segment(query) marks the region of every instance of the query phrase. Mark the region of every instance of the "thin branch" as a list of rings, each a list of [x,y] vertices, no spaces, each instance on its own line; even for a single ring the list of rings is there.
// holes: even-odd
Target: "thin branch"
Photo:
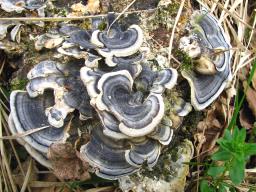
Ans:
[[[175,21],[172,31],[171,36],[169,43],[169,46],[168,59],[169,64],[171,59],[171,54],[173,42],[174,38],[175,30],[179,20],[181,14],[185,3],[185,0],[182,0],[182,1],[179,8]]]
[[[124,14],[136,1],[137,0],[133,0],[129,5],[128,4],[126,8],[125,6],[125,8],[114,20],[109,26],[107,33],[108,35],[110,28],[111,30],[112,25],[123,15],[124,15]]]
[[[12,21],[29,22],[41,21],[48,22],[60,22],[67,21],[82,20],[101,17],[105,17],[108,15],[106,14],[99,14],[97,15],[91,15],[76,17],[22,17],[4,18],[0,18],[0,21]],[[133,11],[122,13],[116,13],[118,16],[123,14],[126,15],[135,13],[152,12],[156,11],[159,8],[152,8],[154,9],[140,10]]]
[[[15,139],[27,136],[31,134],[45,129],[51,127],[49,126],[44,126],[42,127],[33,129],[20,133],[15,134],[10,136],[4,136],[0,137],[0,141],[1,139],[4,140]]]

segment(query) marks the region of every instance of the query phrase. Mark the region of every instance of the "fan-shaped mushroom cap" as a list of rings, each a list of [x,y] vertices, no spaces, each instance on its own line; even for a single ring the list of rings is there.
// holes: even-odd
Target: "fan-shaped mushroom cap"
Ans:
[[[28,72],[27,77],[30,80],[40,77],[47,77],[52,75],[58,77],[58,76],[62,77],[65,76],[65,77],[70,76],[74,76],[79,77],[80,73],[79,72],[80,68],[82,65],[82,63],[77,63],[69,64],[71,63],[66,64],[62,64],[51,60],[44,60],[46,61],[42,61],[36,65]]]
[[[92,98],[96,98],[99,93],[99,91],[97,87],[97,84],[99,80],[103,73],[102,73],[99,71],[94,71],[91,69],[87,67],[82,67],[80,71],[80,75],[83,82],[87,89],[88,93],[91,99]],[[93,106],[92,102],[91,100],[91,103]]]
[[[62,77],[51,75],[53,76],[44,77],[40,77],[32,79],[27,85],[27,90],[30,97],[37,97],[45,92],[45,90],[49,89],[54,90],[55,102],[55,104],[47,109],[46,108],[46,113],[48,116],[48,120],[50,124],[56,127],[62,127],[64,123],[64,120],[68,114],[69,113],[75,110],[70,106],[63,100],[63,96],[65,95],[65,89],[62,85],[63,81],[65,81],[66,80]]]
[[[105,111],[100,112],[99,110],[98,114],[101,120],[103,127],[103,131],[104,135],[105,135],[114,139],[118,139],[116,140],[123,139],[130,138],[130,137],[122,133],[119,128],[119,122],[112,114]]]
[[[165,88],[170,89],[172,89],[175,84],[176,84],[178,75],[176,69],[170,68],[164,69],[158,72],[158,71],[155,72],[150,69],[149,67],[144,65],[141,72],[136,80],[136,86],[137,90],[147,91],[151,91],[149,92],[160,94],[164,92]]]
[[[95,173],[99,176],[108,179],[117,179],[120,177],[133,173],[139,169],[133,166],[126,162],[125,155],[125,150],[131,146],[123,140],[118,141],[113,139],[106,136],[102,133],[102,128],[99,126],[93,128],[91,133],[91,137],[89,142],[80,148],[81,159],[89,163],[93,167],[95,168]]]
[[[65,104],[72,108],[79,110],[79,111],[82,116],[82,117],[87,119],[92,117],[93,110],[90,104],[90,100],[89,96],[85,87],[80,79],[70,78],[69,78],[65,80],[64,86],[67,87],[68,87],[68,91],[64,93],[63,98]]]
[[[89,31],[83,30],[79,30],[77,31],[76,31],[71,34],[70,33],[70,38],[66,40],[68,41],[68,42],[78,45],[83,48],[88,49],[94,49],[97,47],[90,42],[91,36],[91,32]]]
[[[191,104],[187,102],[185,102],[182,98],[178,97],[180,98],[175,98],[177,99],[173,102],[172,106],[173,110],[178,116],[183,117],[187,115],[187,114],[191,112],[192,108]]]
[[[56,47],[60,45],[64,40],[64,38],[59,34],[55,31],[50,32],[52,33],[47,33],[39,36],[35,42],[35,49],[38,51],[42,50],[44,48],[51,49]]]
[[[153,85],[153,83],[157,76],[158,75],[147,66],[143,65],[142,68],[142,70],[138,77],[136,78],[135,85],[137,90],[140,90],[144,92],[147,91],[149,91]]]
[[[192,15],[192,19],[191,20],[192,26],[195,26],[196,28],[194,32],[197,36],[199,39],[199,43],[205,50],[205,48],[216,49],[220,48],[220,47],[225,49],[228,50],[220,53],[221,54],[216,54],[216,57],[213,57],[213,62],[215,65],[217,70],[220,71],[224,71],[227,65],[231,64],[230,63],[230,51],[228,51],[231,47],[231,46],[227,38],[223,29],[218,23],[217,19],[211,14],[205,10],[201,10],[203,11],[197,11]]]
[[[82,30],[78,27],[74,25],[68,25],[65,23],[66,24],[62,24],[61,29],[60,27],[59,32],[67,36],[70,36],[75,32],[81,31]]]
[[[54,101],[53,95],[48,92],[43,95],[41,95],[36,98],[31,98],[26,92],[22,91],[12,91],[10,98],[10,102],[11,114],[17,133],[22,133],[29,130],[46,126],[49,126],[49,128],[36,132],[24,137],[24,141],[30,145],[36,150],[42,153],[47,153],[49,147],[52,143],[64,140],[66,136],[65,132],[63,127],[59,128],[52,127],[48,122],[47,117],[45,114],[45,109],[53,105]]]
[[[141,62],[144,58],[144,54],[146,53],[137,53],[139,54],[134,54],[129,56],[123,57],[117,57],[115,56],[111,57],[107,57],[105,60],[106,64],[111,67],[115,66],[119,64],[127,65],[134,64],[139,64],[139,62]]]
[[[44,2],[43,0],[2,0],[0,1],[1,7],[1,8],[7,12],[17,11],[15,12],[19,13],[22,12],[25,8],[28,9],[33,10],[38,9],[42,7]]]
[[[117,64],[119,65],[117,66],[112,70],[113,72],[117,71],[126,70],[129,72],[133,79],[134,79],[141,73],[142,69],[141,65],[135,64],[125,64],[119,63],[121,64]]]
[[[60,65],[54,61],[48,60],[47,60],[39,63],[35,66],[28,72],[27,77],[29,79],[31,79],[39,77],[45,77],[51,74],[60,75],[62,75],[62,72],[61,65]]]
[[[119,57],[123,57],[131,55],[137,52],[141,46],[143,42],[143,33],[141,29],[138,25],[132,25],[124,32],[120,32],[120,34],[116,34],[113,36],[107,35],[107,32],[102,32],[98,30],[94,31],[92,35],[91,42],[96,45],[103,48],[101,48],[97,49],[100,55],[104,56],[105,57],[110,57],[114,55],[114,56]]]
[[[129,72],[125,70],[122,71],[106,73],[99,80],[97,86],[100,92],[96,99],[95,103],[97,108],[101,111],[110,111],[120,122],[119,128],[121,132],[129,136],[136,137],[145,135],[153,131],[155,127],[161,120],[164,114],[164,106],[163,99],[161,95],[152,93],[147,97],[143,103],[138,103],[139,99],[132,96],[139,96],[132,93],[133,80]]]
[[[159,72],[157,72],[157,76],[153,83],[153,87],[151,88],[151,92],[158,93],[163,93],[165,89],[165,88],[170,89],[172,89],[176,83],[177,82],[178,74],[176,70],[177,69],[169,68],[167,69],[162,70]]]
[[[90,68],[97,68],[98,66],[98,61],[102,59],[102,58],[96,55],[90,53],[89,52],[88,57],[85,61],[85,66],[89,67]]]
[[[106,30],[102,32],[98,30],[93,31],[91,39],[91,43],[92,43],[100,48],[97,49],[98,53],[104,57],[110,57],[114,56],[119,57],[125,57],[133,54],[137,52],[141,46],[143,42],[143,33],[141,29],[138,25],[133,25],[129,27],[126,31],[122,31],[118,23],[117,22],[113,23],[115,17],[114,13],[109,13],[107,19],[107,23],[108,25]]]
[[[159,141],[162,145],[169,145],[170,141],[171,142],[173,135],[173,129],[169,128],[171,127],[163,124],[159,124],[154,131],[155,132],[153,132],[148,135],[149,137]]]
[[[125,155],[126,161],[130,164],[136,167],[141,167],[144,162],[146,161],[146,162],[149,167],[153,167],[157,162],[159,155],[160,155],[161,147],[158,141],[150,139],[145,139],[144,141],[132,144],[132,148],[128,150],[126,150]]]
[[[187,79],[190,85],[191,89],[191,102],[195,109],[200,110],[204,109],[212,103],[220,94],[226,86],[227,82],[231,80],[232,76],[231,71],[231,46],[221,26],[217,22],[217,21],[211,14],[204,10],[203,11],[195,13],[192,18],[192,26],[196,25],[196,29],[192,30],[191,32],[195,38],[193,40],[197,41],[201,49],[203,56],[207,56],[212,62],[215,66],[217,70],[215,74],[211,74],[207,75],[194,71],[182,71],[182,75]],[[220,46],[225,49],[225,51],[217,52],[215,51],[220,50]]]
[[[92,117],[92,109],[89,102],[89,97],[87,92],[80,78],[80,64],[72,65],[67,64],[63,65],[52,61],[43,61],[30,70],[28,77],[31,79],[27,86],[27,91],[31,97],[36,97],[39,95],[43,94],[45,90],[50,89],[54,91],[55,100],[55,104],[47,109],[46,108],[46,112],[50,124],[56,127],[60,127],[64,125],[64,120],[68,114],[76,109],[80,112],[82,118],[84,119]]]
[[[88,55],[88,54],[86,51],[82,51],[81,49],[77,47],[73,44],[72,44],[65,42],[64,42],[61,47],[60,46],[57,50],[60,54],[69,56],[73,57],[77,59],[87,59]]]
[[[17,138],[17,140],[20,144],[24,146],[28,153],[34,158],[41,164],[45,166],[45,167],[52,168],[50,161],[47,159],[46,154],[43,153],[38,151],[35,149],[21,138]],[[14,122],[12,118],[12,116],[10,113],[8,120],[8,122],[9,128],[12,134],[15,135],[18,133],[15,126]]]
[[[190,85],[191,89],[191,102],[193,106],[196,110],[201,110],[207,107],[208,106],[219,96],[226,86],[228,80],[231,80],[231,74],[230,69],[228,66],[223,72],[219,72],[214,75],[201,75],[196,73],[192,71],[183,71],[182,74],[188,81]]]

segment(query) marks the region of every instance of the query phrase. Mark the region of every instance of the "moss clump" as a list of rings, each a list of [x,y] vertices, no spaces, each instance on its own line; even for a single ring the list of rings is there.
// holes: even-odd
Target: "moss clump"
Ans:
[[[84,19],[86,20],[82,20],[84,21],[80,24],[79,25],[80,28],[87,30],[92,28],[90,19]]]
[[[165,5],[159,5],[159,9],[158,10],[155,18],[155,22],[156,24],[160,24],[164,26],[168,29],[172,28],[174,22],[173,17],[174,19],[178,11],[180,4],[176,2]]]
[[[28,80],[26,79],[13,79],[11,82],[11,90],[24,90],[26,86],[26,85],[28,82]]]
[[[102,31],[106,29],[107,25],[107,23],[105,22],[101,22],[98,27],[99,30]]]
[[[185,70],[188,71],[193,70],[191,69],[195,66],[194,65],[192,58],[189,55],[182,51],[177,49],[177,50],[174,51],[174,56],[182,63],[181,68],[181,70]]]

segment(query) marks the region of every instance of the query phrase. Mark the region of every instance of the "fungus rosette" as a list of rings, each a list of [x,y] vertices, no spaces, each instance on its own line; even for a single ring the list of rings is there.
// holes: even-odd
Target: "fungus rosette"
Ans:
[[[11,12],[15,11],[19,13],[23,11],[24,9],[33,10],[38,10],[44,6],[44,0],[2,0],[0,1],[1,9],[2,9],[7,12]]]
[[[76,57],[77,58],[85,58],[85,66],[92,68],[98,68],[98,61],[104,58],[106,66],[112,67],[117,66],[122,67],[126,64],[130,65],[131,64],[135,65],[139,63],[145,56],[145,52],[140,53],[141,46],[143,42],[143,33],[141,28],[137,25],[132,25],[127,28],[121,27],[117,21],[114,22],[115,18],[115,14],[110,12],[107,16],[106,23],[107,23],[106,30],[101,31],[95,28],[98,24],[98,18],[96,24],[92,23],[93,28],[90,30],[84,30],[74,26],[65,25],[60,28],[60,33],[68,37],[63,45],[57,50],[62,54]],[[85,56],[81,53],[85,50],[87,51],[87,55]]]
[[[67,137],[67,132],[65,120],[69,113],[73,112],[75,109],[79,110],[81,119],[91,118],[93,109],[90,107],[88,94],[79,76],[79,65],[74,66],[69,64],[65,65],[53,61],[47,60],[41,62],[32,69],[30,71],[27,76],[29,80],[29,82],[26,87],[26,91],[12,91],[10,98],[10,104],[11,112],[9,118],[10,131],[14,134],[21,134],[26,131],[30,131],[38,128],[45,127],[45,129],[38,131],[18,139],[21,144],[24,145],[29,153],[42,164],[48,167],[52,167],[50,163],[47,159],[47,153],[51,144],[55,142],[64,142]]]
[[[166,71],[155,72],[151,71],[152,78],[152,82],[146,82],[148,83],[146,92],[137,91],[134,86],[134,81],[144,81],[144,76],[143,71],[136,77],[132,78],[132,72],[124,69],[119,71],[105,72],[91,69],[84,66],[81,70],[81,78],[85,85],[91,99],[90,102],[95,109],[101,121],[102,127],[97,130],[92,129],[92,139],[86,145],[82,146],[80,151],[82,159],[90,163],[95,169],[96,174],[107,179],[116,179],[122,176],[130,174],[134,172],[140,168],[144,162],[150,167],[153,167],[156,163],[161,151],[161,145],[168,145],[171,140],[173,132],[170,126],[166,126],[161,122],[164,115],[164,104],[162,95],[164,87],[172,88],[177,79],[177,72],[173,69],[165,69]],[[95,154],[95,150],[91,149],[97,147],[92,142],[102,146],[106,146],[96,152],[101,154]],[[118,159],[123,167],[123,169],[115,168]],[[117,151],[117,144],[121,147]],[[156,92],[155,90],[162,90]],[[107,160],[103,158],[109,158]]]
[[[196,11],[192,16],[190,23],[190,36],[182,37],[180,41],[180,49],[187,53],[191,57],[194,64],[193,69],[194,70],[182,71],[182,75],[187,79],[190,85],[191,89],[191,102],[195,109],[200,110],[204,109],[212,103],[219,96],[226,86],[232,77],[231,70],[231,58],[232,54],[231,47],[229,41],[225,35],[223,28],[219,25],[217,19],[211,14],[205,10],[200,11]]]
[[[20,143],[24,145],[31,155],[43,164],[50,167],[50,163],[46,155],[50,145],[57,142],[64,142],[67,137],[67,120],[69,120],[69,114],[77,110],[80,114],[80,120],[93,119],[84,123],[93,124],[92,128],[85,127],[89,130],[90,136],[89,142],[81,144],[79,157],[84,161],[88,162],[98,176],[108,179],[117,179],[123,176],[132,174],[137,171],[145,164],[152,167],[156,164],[161,151],[162,145],[168,145],[172,139],[173,133],[171,125],[163,122],[165,107],[163,96],[165,89],[172,89],[177,80],[177,71],[171,68],[163,69],[159,71],[153,71],[145,62],[146,54],[145,49],[140,48],[143,42],[143,33],[139,26],[133,25],[125,29],[121,28],[118,22],[113,22],[116,17],[112,13],[107,16],[107,29],[102,31],[94,30],[86,31],[73,26],[62,26],[59,31],[66,36],[66,40],[57,51],[80,58],[82,52],[87,54],[85,64],[76,63],[61,64],[53,61],[44,61],[35,66],[28,74],[29,81],[26,92],[14,91],[11,96],[11,102],[10,127],[13,134],[20,133],[40,127],[47,126],[44,130],[38,131],[19,139]],[[183,117],[191,110],[187,103],[183,100],[174,109]]]

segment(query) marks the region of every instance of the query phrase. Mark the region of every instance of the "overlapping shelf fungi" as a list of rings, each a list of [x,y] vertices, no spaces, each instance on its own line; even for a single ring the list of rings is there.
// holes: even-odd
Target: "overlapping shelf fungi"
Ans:
[[[162,147],[169,144],[173,135],[172,123],[167,123],[165,116],[165,105],[164,101],[165,89],[172,89],[177,81],[177,71],[171,67],[157,71],[153,71],[146,60],[147,52],[142,46],[143,42],[143,31],[137,24],[125,28],[117,22],[113,23],[115,16],[111,12],[107,17],[107,29],[102,31],[95,29],[88,31],[69,25],[62,26],[58,32],[66,38],[58,48],[59,53],[79,58],[86,56],[85,62],[73,62],[64,64],[49,60],[41,62],[31,69],[27,76],[29,80],[25,91],[12,91],[10,99],[11,112],[9,118],[9,125],[12,134],[21,133],[41,127],[47,128],[17,139],[38,162],[47,167],[52,168],[51,161],[46,157],[52,143],[64,143],[69,137],[70,128],[77,129],[89,120],[92,125],[87,127],[90,137],[89,141],[83,143],[79,149],[79,157],[83,161],[88,162],[98,176],[109,179],[114,179],[131,174],[139,170],[143,164],[152,167],[157,163]],[[192,105],[197,109],[202,109],[208,106],[221,93],[230,77],[230,45],[225,37],[224,33],[214,17],[205,11],[196,11],[191,20],[189,31],[190,35],[181,39],[180,47],[195,61],[195,67],[190,71],[183,71],[182,75],[188,80],[191,87],[191,95]],[[186,116],[191,110],[191,105],[180,98],[176,101],[166,101],[174,104],[173,111],[180,116]],[[79,114],[80,123],[75,126],[70,126],[71,116],[75,117]],[[98,20],[93,20],[93,26],[97,25]]]

